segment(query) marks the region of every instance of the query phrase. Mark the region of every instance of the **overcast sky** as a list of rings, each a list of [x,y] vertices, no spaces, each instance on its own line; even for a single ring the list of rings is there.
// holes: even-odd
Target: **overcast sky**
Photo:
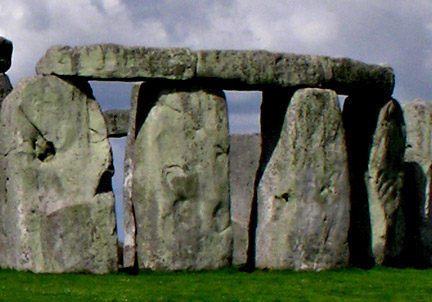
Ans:
[[[59,44],[76,45],[111,42],[121,44],[157,47],[188,47],[192,49],[262,49],[274,51],[349,57],[370,63],[388,63],[394,68],[396,75],[396,87],[394,95],[401,103],[417,99],[432,100],[432,0],[424,0],[234,0],[122,0],[0,0],[0,34],[14,42],[13,66],[8,73],[14,85],[22,78],[34,75],[35,64],[50,46]],[[229,94],[230,112],[235,119],[230,120],[231,126],[235,132],[257,131],[259,95],[255,94],[249,95]],[[127,107],[129,102],[129,86],[110,86],[93,84],[97,99],[104,99],[103,108]],[[114,143],[113,149],[121,147],[119,143]]]

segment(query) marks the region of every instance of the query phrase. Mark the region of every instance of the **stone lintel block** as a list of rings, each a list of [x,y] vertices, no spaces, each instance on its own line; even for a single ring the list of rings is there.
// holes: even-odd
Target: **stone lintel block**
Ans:
[[[326,88],[334,90],[339,94],[362,93],[365,89],[373,91],[377,94],[390,96],[394,88],[394,72],[390,67],[365,63],[347,58],[335,58],[323,56],[304,55],[281,53],[273,53],[264,51],[205,50],[197,52],[197,78],[211,78],[236,81],[245,85],[252,85],[256,86],[271,85],[299,88],[306,87]]]
[[[13,45],[11,41],[3,37],[0,37],[0,73],[4,73],[4,72],[8,71],[11,65],[12,55],[13,49]]]
[[[94,45],[73,47],[65,46],[54,46],[50,48],[42,59],[37,63],[36,70],[37,74],[43,74],[47,75],[52,74],[63,76],[77,76],[97,80],[119,80],[156,79],[183,80],[192,78],[195,74],[196,56],[192,54],[189,49],[181,48],[168,48],[162,49],[141,47],[123,46],[112,44],[98,44]]]
[[[366,89],[372,93],[389,97],[392,93],[394,88],[394,72],[390,67],[365,63],[347,58],[334,58],[323,56],[302,55],[261,51],[213,50],[192,51],[185,48],[153,48],[124,46],[112,44],[98,44],[94,45],[72,47],[66,46],[55,46],[49,49],[45,55],[37,64],[36,69],[37,74],[53,74],[61,76],[76,76],[97,80],[116,80],[129,81],[157,79],[210,81],[224,89],[236,89],[245,90],[276,86],[298,88],[311,87],[332,89],[341,94],[354,94],[363,93]]]
[[[122,137],[127,136],[128,131],[129,115],[130,114],[129,110],[124,110],[114,109],[112,110],[108,110],[103,113],[106,120],[108,132],[108,137]]]

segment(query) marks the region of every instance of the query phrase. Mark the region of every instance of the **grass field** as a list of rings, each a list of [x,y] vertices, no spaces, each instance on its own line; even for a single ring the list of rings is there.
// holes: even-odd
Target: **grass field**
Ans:
[[[40,275],[24,272],[0,271],[0,301],[333,301],[432,301],[432,269],[428,270],[377,268],[367,271],[351,268],[315,273],[298,273],[287,271],[257,271],[253,273],[246,273],[233,269],[211,272],[194,272],[156,273],[142,272],[135,276],[124,274],[112,274],[99,276],[86,274]]]

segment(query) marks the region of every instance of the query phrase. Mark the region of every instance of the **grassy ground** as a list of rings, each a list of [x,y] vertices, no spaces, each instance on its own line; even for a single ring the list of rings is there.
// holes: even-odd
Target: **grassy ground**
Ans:
[[[114,274],[100,276],[84,274],[50,275],[39,275],[9,271],[0,271],[0,301],[333,301],[432,301],[432,269],[426,270],[375,268],[369,271],[349,268],[340,270],[315,273],[298,273],[286,271],[257,271],[253,273],[244,273],[233,269],[211,272],[188,273],[184,272],[170,273],[149,273],[143,272],[138,275]]]

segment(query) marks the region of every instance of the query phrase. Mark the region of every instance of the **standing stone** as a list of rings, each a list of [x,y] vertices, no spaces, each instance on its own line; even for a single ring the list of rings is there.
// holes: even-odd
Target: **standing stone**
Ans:
[[[8,71],[11,66],[13,47],[13,45],[11,41],[3,37],[0,37],[0,73],[4,73]]]
[[[105,273],[116,270],[117,262],[117,240],[114,207],[114,198],[111,185],[113,171],[111,150],[107,136],[106,125],[98,104],[92,97],[90,86],[85,82],[75,84],[52,76],[35,76],[21,81],[17,87],[5,100],[1,113],[1,126],[0,163],[2,170],[0,177],[0,228],[0,267],[37,272],[56,273],[86,271],[96,273]]]
[[[415,99],[415,102],[407,103],[403,107],[407,133],[407,147],[405,157],[405,171],[406,175],[405,188],[405,211],[407,218],[407,258],[409,258],[411,265],[418,267],[428,267],[432,265],[432,213],[431,208],[432,196],[431,192],[432,184],[432,103]]]
[[[401,106],[395,101],[390,101],[381,111],[379,115],[377,127],[373,139],[369,162],[369,167],[366,179],[367,188],[371,221],[372,241],[372,249],[376,264],[381,265],[400,265],[405,233],[405,223],[402,208],[403,171],[404,167],[405,137],[405,127]]]
[[[260,268],[306,270],[321,270],[344,265],[348,263],[348,252],[347,237],[349,218],[349,192],[347,159],[343,126],[336,93],[330,90],[312,89],[301,89],[295,93],[287,112],[279,141],[265,170],[258,188],[258,222],[256,248],[256,265]]]
[[[124,235],[123,258],[123,267],[129,269],[136,268],[136,222],[134,209],[132,201],[132,185],[134,166],[134,146],[137,133],[137,121],[142,125],[138,116],[138,112],[143,112],[142,111],[142,107],[146,104],[143,102],[139,102],[141,87],[145,87],[146,84],[137,84],[133,86],[131,94],[131,102],[128,121],[128,127],[125,150],[124,165],[123,203],[124,211]],[[138,111],[138,103],[141,106]]]
[[[143,121],[136,137],[134,153],[133,192],[132,198],[137,225],[137,233],[136,237],[138,262],[140,268],[158,270],[189,270],[214,269],[230,265],[232,256],[232,230],[230,224],[229,182],[228,173],[228,153],[229,145],[226,103],[223,92],[219,90],[196,88],[158,88],[155,83],[147,89],[145,103],[154,105],[147,111],[138,111]]]
[[[252,202],[254,191],[254,184],[261,152],[261,139],[259,134],[234,134],[230,136],[230,153],[229,151],[230,167],[231,216],[234,240],[233,259],[233,264],[238,265],[245,264],[247,259],[248,236],[249,222]]]

